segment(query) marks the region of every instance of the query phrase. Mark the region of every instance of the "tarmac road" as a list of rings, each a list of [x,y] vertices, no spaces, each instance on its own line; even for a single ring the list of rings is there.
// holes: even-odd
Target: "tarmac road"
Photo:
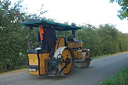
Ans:
[[[0,85],[99,85],[102,81],[111,76],[117,72],[118,72],[125,67],[128,66],[128,53],[123,53],[125,54],[121,54],[108,57],[92,60],[90,67],[86,68],[75,68],[72,74],[72,75],[64,77],[56,77],[40,76],[34,76],[30,75],[26,69],[25,69],[18,71],[11,72],[3,74],[0,75]]]

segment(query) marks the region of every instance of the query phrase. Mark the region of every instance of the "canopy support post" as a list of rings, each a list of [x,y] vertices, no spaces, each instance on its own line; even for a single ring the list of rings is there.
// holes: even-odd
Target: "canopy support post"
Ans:
[[[28,46],[29,50],[33,48],[31,35],[31,31],[33,27],[29,27],[29,39]]]
[[[73,38],[76,38],[76,35],[75,30],[72,30],[72,34]]]

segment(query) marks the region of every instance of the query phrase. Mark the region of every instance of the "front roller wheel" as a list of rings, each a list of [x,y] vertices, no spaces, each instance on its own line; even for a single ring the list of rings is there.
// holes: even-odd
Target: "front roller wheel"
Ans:
[[[62,75],[61,76],[70,74],[73,70],[74,69],[75,59],[74,54],[71,48],[67,47],[61,47],[59,48],[58,48],[54,56],[55,56],[56,60],[57,59],[59,59],[60,58],[60,62],[61,61],[63,62],[59,65],[58,66],[59,72],[62,72],[58,75]],[[58,55],[61,55],[61,59],[59,56],[59,58],[58,57]]]
[[[88,57],[86,53],[87,52],[83,52],[83,56],[82,59],[78,60],[76,60],[75,67],[82,68],[84,68],[89,67],[91,59],[89,58]]]
[[[90,63],[90,60],[86,58],[85,61],[86,62],[81,63],[83,68],[84,66],[85,68],[89,67]],[[86,56],[87,56],[87,55],[86,54]]]

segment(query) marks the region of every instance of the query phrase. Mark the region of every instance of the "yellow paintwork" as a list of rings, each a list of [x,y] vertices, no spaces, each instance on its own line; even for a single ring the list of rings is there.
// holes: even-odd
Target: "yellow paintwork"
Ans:
[[[36,72],[30,71],[28,72],[32,75],[36,75],[39,76],[39,70],[34,71]]]
[[[78,59],[81,59],[82,57],[82,50],[77,50],[77,55]]]
[[[72,68],[72,60],[71,52],[67,49],[65,49],[62,54],[64,61],[67,57],[68,54],[68,57],[71,61],[70,65],[69,63],[67,67],[67,69],[66,67],[63,71],[64,74],[68,74]],[[65,63],[62,63],[61,66],[62,69],[65,65]]]
[[[77,56],[77,51],[74,51],[75,58],[79,58]]]
[[[48,59],[49,53],[45,53],[43,54],[39,54],[39,59],[38,58],[37,54],[28,54],[29,60],[29,65],[37,65],[38,67],[38,63],[39,61],[38,60],[40,60],[40,75],[42,75],[46,74],[45,69],[45,59]],[[31,75],[39,75],[39,70],[34,71],[36,72],[32,71],[29,71]]]
[[[57,44],[56,42],[55,51],[60,47],[64,47],[65,45],[64,40],[65,39],[61,37],[60,39],[59,37]]]
[[[37,54],[28,54],[29,61],[29,65],[38,65],[38,59]]]
[[[78,50],[74,51],[75,58],[80,59],[82,58],[82,50]]]
[[[68,42],[68,47],[73,48],[78,48],[79,46],[78,42]]]
[[[73,48],[77,48],[82,47],[82,43],[79,44],[78,42],[68,42],[68,47]]]
[[[83,47],[83,43],[81,41],[80,43],[80,47]]]
[[[45,59],[48,59],[49,53],[45,53],[43,54],[39,54],[40,62],[40,75],[42,75],[46,74],[46,72],[45,69],[46,71],[45,64]]]
[[[38,61],[39,63],[38,58],[37,54],[28,54],[29,61],[29,65],[37,65],[38,67]],[[34,71],[36,72],[30,71],[28,72],[32,75],[39,75],[39,70]]]

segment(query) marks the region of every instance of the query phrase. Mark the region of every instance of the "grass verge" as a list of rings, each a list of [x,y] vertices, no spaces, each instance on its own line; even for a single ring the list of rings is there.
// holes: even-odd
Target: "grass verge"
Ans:
[[[122,70],[111,77],[101,83],[100,85],[128,85],[128,66]]]
[[[91,59],[97,59],[110,56],[114,54],[107,54],[109,55],[105,55],[99,56],[91,57]]]
[[[28,65],[22,65],[20,66],[15,66],[13,70],[3,71],[5,72],[0,72],[0,74],[8,73],[9,72],[19,70],[24,69],[28,67]]]
[[[105,57],[107,57],[115,55],[123,54],[124,53],[128,53],[128,51],[124,52],[120,52],[113,54],[104,55],[100,56],[91,57],[91,59],[97,59]]]

